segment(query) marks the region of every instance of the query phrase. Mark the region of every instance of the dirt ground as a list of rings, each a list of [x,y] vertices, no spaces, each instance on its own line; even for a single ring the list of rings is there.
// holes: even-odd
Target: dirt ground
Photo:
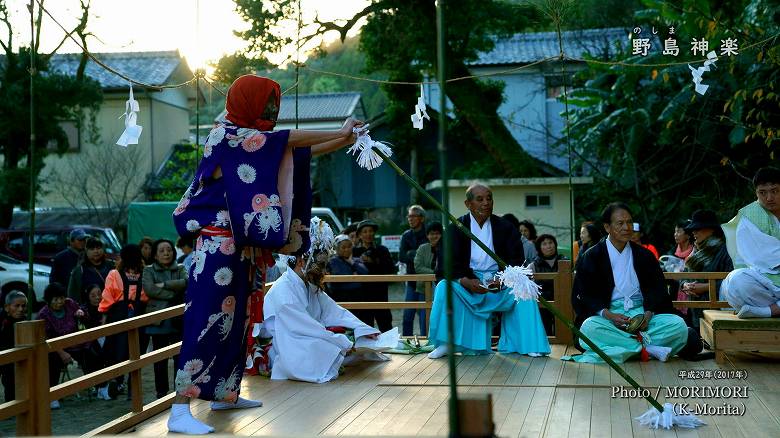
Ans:
[[[126,394],[120,394],[116,400],[107,401],[88,396],[87,390],[59,401],[62,408],[52,411],[52,435],[80,435],[111,421],[131,411],[131,402],[126,398]],[[152,366],[142,369],[142,384],[144,396],[144,404],[152,402],[155,398],[154,378]],[[16,424],[14,418],[0,421],[0,437],[15,436]],[[389,290],[389,301],[403,301],[405,293],[402,284],[393,284]],[[401,328],[403,310],[393,310],[393,324]],[[71,378],[81,376],[83,372],[74,365],[69,370]],[[169,360],[169,377],[171,385],[173,384],[173,366]],[[419,332],[418,323],[419,319],[415,317],[415,333]]]

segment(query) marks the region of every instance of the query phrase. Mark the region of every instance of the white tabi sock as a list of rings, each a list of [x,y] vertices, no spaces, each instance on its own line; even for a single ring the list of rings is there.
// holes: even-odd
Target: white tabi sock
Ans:
[[[211,410],[243,409],[250,408],[255,408],[260,407],[263,405],[261,401],[257,400],[252,400],[246,399],[239,397],[235,403],[211,401]]]
[[[171,408],[171,413],[167,424],[169,432],[180,433],[190,435],[201,435],[215,432],[214,428],[194,418],[191,413],[189,404],[173,404]]]
[[[666,362],[671,354],[672,349],[669,347],[660,346],[652,345],[647,345],[646,349],[650,356],[662,362]]]
[[[432,351],[428,354],[428,358],[431,359],[437,359],[447,355],[449,353],[447,345],[445,344],[446,345],[441,345],[437,347]]]
[[[743,305],[737,314],[738,318],[767,318],[771,317],[771,311],[770,307],[760,307],[747,305]]]

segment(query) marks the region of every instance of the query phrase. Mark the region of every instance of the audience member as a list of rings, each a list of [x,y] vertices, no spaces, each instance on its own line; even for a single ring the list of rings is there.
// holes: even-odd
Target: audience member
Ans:
[[[689,223],[685,226],[685,230],[694,236],[696,251],[688,257],[685,266],[685,271],[692,272],[729,272],[733,270],[733,263],[727,250],[724,234],[714,211],[708,210],[697,210],[693,214]],[[709,289],[707,282],[699,281],[683,281],[680,290],[694,301],[709,301],[708,293]],[[699,321],[703,314],[703,309],[690,309],[684,313],[690,316],[690,325],[694,328],[699,328]],[[715,284],[720,287],[722,279]]]
[[[359,257],[353,257],[353,246],[351,241],[347,235],[341,234],[335,237],[334,242],[336,249],[336,254],[330,258],[327,268],[327,272],[332,275],[368,275],[368,270]],[[328,294],[335,302],[364,301],[361,291],[363,284],[359,282],[332,282],[327,284],[328,290]],[[363,317],[367,319],[372,315],[360,315],[361,311],[356,310],[352,313],[363,321]]]
[[[359,238],[358,245],[353,248],[353,257],[360,257],[368,270],[369,274],[375,275],[396,274],[396,269],[389,251],[386,247],[381,244],[377,245],[374,241],[375,234],[379,226],[371,220],[364,220],[359,223],[356,231]],[[374,326],[374,320],[379,331],[384,332],[392,328],[392,315],[389,309],[377,309],[359,313],[367,319],[360,319],[370,326]],[[363,286],[366,301],[379,302],[388,302],[388,283],[382,282],[366,282]]]
[[[138,245],[140,248],[142,255],[144,266],[151,266],[154,262],[154,257],[152,249],[153,243],[154,241],[151,237],[145,236],[139,241]]]
[[[537,239],[535,243],[539,254],[533,262],[533,268],[534,272],[543,273],[553,273],[558,271],[558,260],[568,260],[566,257],[559,254],[557,240],[553,235],[547,234],[542,234]],[[554,335],[554,316],[548,309],[540,309],[542,322],[548,335]],[[554,280],[541,280],[537,282],[541,287],[541,293],[544,298],[548,300],[554,300]]]
[[[22,292],[18,290],[12,290],[5,295],[3,311],[0,314],[0,350],[12,349],[15,345],[15,340],[14,325],[27,319],[27,309],[28,301],[26,295]],[[15,364],[11,363],[0,366],[0,380],[4,388],[5,403],[15,399]]]
[[[99,238],[90,237],[86,240],[85,247],[85,256],[76,266],[71,272],[70,279],[67,290],[68,297],[83,306],[88,302],[88,291],[85,286],[95,284],[99,285],[102,289],[105,285],[105,280],[108,274],[114,267],[114,263],[106,258],[103,243]]]
[[[175,259],[175,252],[172,241],[165,239],[159,239],[153,243],[153,251],[155,262],[150,266],[145,267],[143,271],[142,282],[143,291],[149,298],[146,308],[146,313],[162,310],[171,306],[183,303],[183,299],[187,284],[187,274],[183,266],[178,264]],[[145,327],[146,334],[150,336],[153,349],[159,349],[173,344],[181,340],[181,322],[179,318],[163,320],[162,322]],[[158,400],[168,394],[170,390],[168,375],[168,359],[154,363],[155,388]],[[173,356],[174,366],[177,362],[178,356]]]
[[[601,234],[596,224],[591,221],[586,221],[581,224],[580,233],[580,240],[575,241],[572,249],[573,261],[576,264],[579,254],[583,253],[588,249],[594,246],[601,238]]]
[[[58,283],[62,285],[68,285],[70,281],[70,277],[71,273],[78,263],[81,258],[84,251],[85,242],[88,235],[83,229],[78,228],[71,231],[69,236],[70,240],[69,247],[56,254],[52,261],[52,267],[49,278],[49,283]]]
[[[436,265],[438,258],[438,254],[441,249],[441,240],[443,232],[443,228],[441,222],[432,222],[426,229],[426,235],[428,242],[421,245],[416,252],[414,260],[415,272],[419,274],[436,274]],[[419,313],[419,326],[421,335],[427,335],[426,312],[424,309],[409,309]],[[419,282],[416,286],[416,294],[420,297],[419,301],[425,301],[425,283]]]
[[[50,339],[74,333],[79,330],[79,324],[87,319],[87,315],[77,302],[68,297],[65,287],[58,283],[49,283],[44,292],[45,306],[41,308],[38,317],[45,322],[46,339]],[[60,383],[60,375],[67,366],[74,361],[80,365],[85,375],[98,370],[97,366],[98,360],[93,349],[90,348],[92,341],[49,353],[49,382],[50,388]],[[53,409],[60,409],[60,404],[58,400],[52,400],[49,405]]]
[[[177,263],[183,265],[185,272],[188,272],[192,262],[194,245],[193,238],[190,236],[178,236],[176,243],[176,247],[182,251],[182,255],[177,259]]]
[[[523,249],[525,260],[531,261],[535,259],[537,255],[536,247],[535,246],[534,241],[529,240],[520,230],[521,226],[519,221],[516,216],[510,213],[502,215],[502,218],[510,222],[520,233]],[[528,231],[527,227],[522,227]],[[535,233],[535,228],[533,228],[533,232]]]
[[[413,205],[408,209],[407,219],[410,229],[405,231],[402,235],[400,244],[399,255],[399,261],[405,264],[406,268],[406,274],[416,274],[414,263],[415,255],[420,245],[429,242],[426,236],[425,219],[425,210],[420,205]],[[425,316],[424,311],[417,312],[418,309],[404,309],[402,327],[402,334],[405,336],[411,336],[413,331],[415,313],[419,314],[419,320],[421,328],[425,326]],[[405,301],[409,302],[420,301],[424,301],[424,296],[417,292],[417,286],[416,282],[407,282],[405,292]]]
[[[650,243],[644,243],[642,239],[643,237],[643,233],[641,227],[639,223],[632,223],[633,231],[631,239],[632,242],[643,247],[647,249],[655,256],[657,261],[661,256],[655,246]]]

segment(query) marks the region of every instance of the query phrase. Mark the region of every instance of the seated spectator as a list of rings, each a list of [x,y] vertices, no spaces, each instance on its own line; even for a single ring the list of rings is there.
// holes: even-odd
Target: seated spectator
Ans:
[[[438,256],[441,246],[441,240],[443,232],[443,227],[441,223],[437,222],[433,222],[426,227],[426,235],[428,242],[421,245],[417,250],[414,259],[415,272],[419,274],[435,274]],[[426,314],[424,309],[408,309],[419,313],[420,335],[427,335]],[[416,286],[416,292],[418,296],[418,301],[425,301],[425,282],[418,282]]]
[[[144,267],[144,262],[140,247],[134,244],[129,244],[124,246],[120,252],[121,259],[116,268],[109,272],[98,309],[104,316],[104,323],[110,323],[117,322],[143,313],[148,297],[144,292],[142,286],[142,275]],[[107,337],[104,346],[106,365],[112,365],[127,360],[129,356],[127,333],[120,333]],[[124,376],[121,376],[114,380],[107,391],[110,398],[115,397],[119,387],[123,386]],[[140,337],[141,351],[145,351],[148,345],[148,337],[143,333]],[[99,397],[104,398],[102,393]]]
[[[632,242],[643,247],[647,249],[655,256],[657,261],[661,257],[657,249],[650,243],[644,243],[642,239],[643,237],[643,233],[639,223],[633,223],[633,231],[631,239]]]
[[[87,304],[88,299],[86,286],[94,284],[100,285],[101,289],[105,286],[105,280],[108,274],[114,267],[114,263],[106,258],[103,242],[99,238],[89,237],[85,243],[85,257],[76,266],[71,273],[67,291],[68,297],[83,306]]]
[[[334,242],[336,249],[336,254],[328,260],[327,272],[332,275],[367,275],[369,271],[359,257],[353,257],[353,247],[352,242],[347,235],[341,234],[335,237]],[[359,282],[331,282],[327,284],[328,294],[335,302],[364,301],[361,292],[363,284]],[[365,314],[366,311],[356,310],[352,313],[362,321],[370,320],[373,317],[371,313]]]
[[[539,255],[534,260],[532,265],[534,272],[543,273],[553,273],[558,271],[558,260],[569,260],[558,253],[557,240],[555,237],[549,234],[543,234],[538,237],[535,243]],[[542,322],[548,335],[554,335],[554,316],[548,309],[540,309]],[[541,295],[548,300],[554,300],[554,280],[541,280],[537,282],[541,287]]]
[[[146,308],[147,313],[165,309],[171,306],[183,303],[187,282],[187,275],[183,266],[178,264],[175,259],[175,253],[172,240],[160,239],[153,243],[153,251],[155,262],[144,269],[142,282],[143,290],[149,298]],[[150,336],[153,349],[160,349],[173,344],[181,340],[181,322],[179,318],[165,320],[145,328],[146,334]],[[168,373],[168,359],[154,363],[155,388],[158,400],[170,392]],[[173,356],[173,362],[175,365],[179,356]]]
[[[357,232],[359,240],[358,245],[353,248],[353,256],[361,258],[370,275],[384,275],[396,273],[396,267],[388,249],[381,244],[377,245],[374,241],[378,225],[370,220],[365,220],[358,223]],[[392,329],[392,315],[389,309],[376,309],[361,312],[359,318],[363,317],[367,318],[360,320],[373,327],[376,320],[376,327],[382,332]],[[365,282],[363,286],[365,301],[378,302],[388,302],[388,282]]]
[[[103,315],[99,312],[98,308],[101,301],[101,298],[103,287],[97,284],[93,284],[86,287],[87,292],[88,290],[88,300],[85,306],[82,306],[86,311],[87,316],[84,322],[86,328],[91,328],[96,327],[102,324]]]
[[[729,272],[733,270],[733,263],[728,253],[723,231],[714,211],[708,210],[698,210],[693,213],[692,218],[684,229],[694,235],[696,251],[688,257],[684,270],[690,272]],[[692,301],[709,301],[708,293],[709,289],[707,282],[699,281],[683,281],[680,290],[688,296]],[[690,315],[690,326],[698,329],[700,319],[703,315],[703,309],[690,309],[685,313]],[[716,287],[720,287],[722,280],[718,280]]]
[[[739,210],[737,216],[723,227],[727,232],[727,247],[736,267],[722,283],[721,294],[738,312],[738,318],[757,318],[780,317],[780,169],[773,167],[766,167],[758,170],[754,176],[753,183],[757,200]]]
[[[583,253],[588,249],[594,246],[601,238],[601,234],[597,226],[591,221],[587,221],[582,223],[580,230],[580,239],[574,242],[572,251],[573,257],[573,263],[576,263],[579,254]]]
[[[682,221],[675,224],[674,236],[675,246],[669,254],[685,261],[689,258],[694,251],[694,247],[692,239],[693,237],[688,229],[686,231],[686,227],[690,221]]]
[[[27,319],[27,307],[28,301],[26,295],[22,292],[18,290],[12,290],[5,295],[4,302],[4,307],[0,315],[0,350],[12,349],[15,345],[15,341],[14,324]],[[15,370],[15,364],[12,363],[0,366],[0,380],[3,383],[5,403],[15,399],[15,382],[14,378]]]
[[[502,215],[502,218],[510,222],[520,233],[523,249],[525,260],[531,261],[535,259],[537,255],[536,247],[535,246],[534,241],[528,239],[524,233],[520,232],[521,225],[519,221],[516,216],[510,213]],[[525,225],[524,228],[529,235],[531,233]],[[532,230],[535,235],[535,229],[531,223]]]
[[[572,293],[572,302],[576,315],[575,323],[586,336],[618,364],[640,354],[643,349],[658,360],[665,361],[682,350],[688,342],[688,329],[683,319],[677,315],[665,285],[664,277],[656,258],[646,249],[631,241],[633,232],[633,220],[629,207],[621,203],[612,203],[605,207],[601,219],[608,236],[579,257]],[[561,359],[592,363],[603,363],[603,359],[580,339],[580,344],[586,353],[575,356],[566,356]],[[639,329],[647,335],[642,343],[635,335],[625,331],[632,317],[644,318]]]
[[[46,339],[56,338],[73,333],[79,330],[79,324],[86,319],[86,314],[74,300],[66,297],[66,289],[58,283],[51,283],[46,287],[44,294],[45,306],[41,308],[38,317],[45,322]],[[97,359],[94,355],[94,350],[90,349],[91,341],[61,350],[49,353],[49,382],[50,388],[59,384],[60,375],[65,367],[72,362],[77,362],[86,374],[96,371]],[[51,409],[60,409],[60,404],[57,399],[50,402]]]

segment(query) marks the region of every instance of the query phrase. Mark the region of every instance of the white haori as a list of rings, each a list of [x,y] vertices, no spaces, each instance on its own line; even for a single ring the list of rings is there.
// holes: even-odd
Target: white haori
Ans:
[[[487,271],[498,271],[498,265],[477,243],[472,240],[471,245],[470,267],[474,270]],[[487,219],[481,228],[472,214],[470,214],[470,231],[482,242],[490,249],[494,251],[492,228],[490,218]]]
[[[626,311],[634,307],[634,300],[641,300],[641,294],[639,281],[633,265],[633,255],[630,247],[630,243],[627,243],[622,252],[617,249],[607,237],[607,248],[613,275],[615,285],[612,294],[612,301],[619,299],[623,300],[624,311]]]
[[[780,274],[780,240],[763,232],[746,217],[742,217],[737,224],[736,235],[736,243],[739,256],[744,264],[757,271],[762,274]],[[780,226],[780,222],[777,218],[773,216],[774,221]]]
[[[322,383],[335,379],[348,351],[352,348],[353,344],[344,334],[338,334],[328,331],[325,327],[338,326],[353,329],[355,338],[379,333],[379,330],[365,324],[347,310],[340,306],[322,291],[307,286],[294,270],[288,269],[274,284],[264,298],[264,327],[274,339],[269,355],[272,366],[271,380],[291,379],[317,383]]]

